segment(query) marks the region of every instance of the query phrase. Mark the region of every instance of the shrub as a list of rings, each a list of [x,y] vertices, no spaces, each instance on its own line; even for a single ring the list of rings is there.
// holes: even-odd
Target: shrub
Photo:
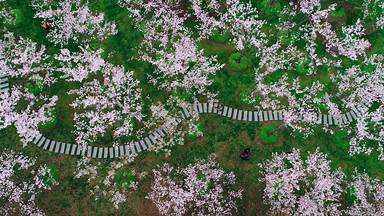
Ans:
[[[211,36],[211,39],[216,42],[219,43],[224,43],[228,41],[230,37],[230,35],[227,31],[221,32],[217,30],[214,30]]]
[[[279,138],[279,136],[277,132],[276,131],[276,126],[272,125],[265,125],[267,126],[263,126],[260,130],[260,139],[262,143],[267,144],[273,144],[277,142]]]
[[[234,53],[229,57],[229,65],[231,69],[235,71],[239,71],[246,70],[248,68],[249,64],[249,59],[244,56],[243,56],[238,52]]]
[[[337,130],[333,138],[333,140],[337,147],[344,149],[347,149],[349,146],[349,142],[344,139],[348,136],[348,132],[344,130]]]

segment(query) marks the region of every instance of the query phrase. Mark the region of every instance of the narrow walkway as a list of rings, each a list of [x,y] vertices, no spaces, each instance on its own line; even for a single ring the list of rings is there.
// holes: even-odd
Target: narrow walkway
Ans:
[[[128,157],[131,155],[135,155],[152,147],[162,141],[167,135],[169,129],[164,124],[151,133],[150,135],[141,140],[124,145],[113,147],[100,147],[88,146],[83,151],[82,146],[75,144],[69,144],[51,140],[41,135],[38,136],[33,139],[32,143],[45,150],[61,154],[72,155],[80,155],[95,158],[101,158],[108,159],[123,157]],[[283,120],[286,112],[285,110],[261,111],[254,111],[242,110],[225,106],[215,103],[205,103],[195,102],[192,105],[194,111],[200,114],[205,113],[212,113],[231,118],[235,120],[255,122],[270,121],[276,121]],[[333,125],[346,125],[357,119],[366,112],[368,111],[369,103],[363,103],[358,107],[354,108],[350,111],[339,116],[335,116],[318,113],[317,116],[317,120],[318,124]],[[184,108],[180,113],[180,117],[176,122],[177,125],[184,120],[191,117],[191,111]],[[8,82],[6,77],[0,77],[0,94],[9,90]]]

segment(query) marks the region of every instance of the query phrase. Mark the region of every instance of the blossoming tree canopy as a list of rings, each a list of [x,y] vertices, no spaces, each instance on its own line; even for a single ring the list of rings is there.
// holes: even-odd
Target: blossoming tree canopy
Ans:
[[[102,40],[111,35],[116,34],[116,27],[114,23],[106,21],[103,14],[93,14],[88,7],[88,1],[83,2],[79,0],[49,1],[45,0],[33,0],[32,5],[36,11],[35,17],[40,18],[50,23],[51,27],[49,32],[47,38],[54,43],[63,45],[68,43],[70,39],[77,42],[81,40],[89,41],[94,38]]]
[[[261,164],[263,176],[261,180],[266,184],[264,191],[265,202],[271,205],[271,212],[280,212],[291,215],[332,214],[341,215],[339,199],[342,193],[341,183],[344,177],[340,170],[332,171],[330,167],[330,161],[326,159],[325,155],[317,150],[313,153],[310,153],[304,161],[301,157],[299,150],[294,149],[291,153],[287,153],[273,154],[272,159]]]
[[[178,169],[166,164],[153,171],[154,178],[148,198],[154,202],[162,215],[185,215],[188,211],[195,215],[230,215],[237,210],[236,201],[241,198],[241,190],[237,191],[230,189],[234,185],[236,179],[234,173],[227,173],[219,167],[218,163],[214,160],[214,155],[212,155],[206,160],[198,160],[193,164],[188,165],[187,167]]]

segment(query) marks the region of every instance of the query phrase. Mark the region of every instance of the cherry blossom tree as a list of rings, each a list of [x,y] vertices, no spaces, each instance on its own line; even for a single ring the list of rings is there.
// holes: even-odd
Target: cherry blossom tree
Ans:
[[[148,198],[152,200],[158,208],[161,215],[184,215],[188,212],[194,215],[230,215],[237,210],[236,200],[240,199],[242,191],[240,190],[237,191],[230,189],[235,183],[235,175],[232,173],[227,173],[219,167],[218,163],[214,159],[214,155],[212,155],[206,160],[198,160],[193,164],[191,164],[184,168],[175,168],[168,164],[164,164],[156,170],[153,170],[154,178]]]
[[[52,110],[58,99],[56,95],[50,98],[47,98],[43,95],[38,95],[36,96],[30,93],[22,91],[19,87],[13,87],[10,93],[0,94],[0,129],[3,129],[11,125],[15,126],[18,133],[24,145],[31,141],[40,134],[38,127],[40,123],[46,122],[50,120],[45,113]],[[21,100],[29,102],[24,109],[20,110],[16,110],[16,106]],[[40,106],[35,102],[38,101],[46,102]]]
[[[84,146],[93,141],[100,136],[104,135],[107,130],[111,129],[115,138],[131,135],[133,128],[133,120],[141,121],[142,117],[141,110],[141,92],[138,81],[134,79],[132,71],[125,71],[122,66],[114,66],[110,64],[106,64],[103,68],[103,81],[101,82],[97,79],[84,83],[80,89],[72,89],[69,93],[77,96],[75,100],[71,105],[76,110],[74,118],[77,138],[76,139],[77,143]]]
[[[71,52],[67,49],[61,49],[59,54],[55,56],[55,59],[59,61],[59,65],[56,70],[64,73],[64,77],[69,81],[76,81],[81,82],[85,79],[91,74],[95,74],[103,69],[106,63],[101,57],[102,49],[99,49],[95,51],[92,50],[87,46],[81,48],[80,46],[81,52],[77,53]]]
[[[88,7],[88,1],[74,0],[67,0],[55,2],[47,0],[35,0],[31,2],[33,7],[36,11],[35,18],[41,18],[50,23],[51,28],[47,36],[49,40],[56,44],[65,45],[70,39],[79,42],[82,40],[88,41],[91,39],[97,39],[102,40],[109,36],[117,33],[116,27],[114,23],[106,21],[103,14],[93,14]]]
[[[303,161],[299,150],[294,149],[291,153],[274,153],[271,159],[266,161],[260,165],[262,169],[262,176],[261,181],[265,184],[264,195],[265,203],[269,205],[272,212],[279,212],[290,215],[341,215],[339,200],[343,191],[341,184],[344,177],[340,170],[332,171],[330,167],[330,161],[327,160],[325,155],[317,150],[313,153],[309,153],[308,157]]]
[[[117,210],[121,204],[125,202],[128,202],[127,197],[128,194],[137,189],[139,181],[143,179],[148,174],[145,172],[138,172],[128,167],[128,161],[126,160],[115,161],[111,163],[106,165],[99,162],[94,162],[89,158],[83,157],[77,162],[76,166],[76,170],[74,173],[75,178],[86,178],[88,183],[90,186],[90,193],[96,200],[105,198],[111,202]]]
[[[14,152],[6,150],[0,156],[0,200],[3,205],[0,208],[0,215],[29,215],[35,216],[46,215],[43,211],[36,206],[36,196],[41,192],[40,188],[50,189],[43,185],[40,179],[45,173],[35,170],[35,165],[36,161],[30,158]]]
[[[345,212],[346,215],[356,216],[361,215],[384,215],[384,182],[377,179],[372,178],[365,173],[359,173],[355,171],[352,181],[348,185],[349,190],[348,191],[353,203]]]
[[[45,53],[45,47],[41,46],[29,39],[25,39],[21,37],[17,38],[14,34],[10,32],[6,32],[2,40],[0,40],[0,76],[18,77],[22,77],[27,78],[32,75],[38,73],[45,71],[49,71],[49,65],[46,64],[48,56]]]

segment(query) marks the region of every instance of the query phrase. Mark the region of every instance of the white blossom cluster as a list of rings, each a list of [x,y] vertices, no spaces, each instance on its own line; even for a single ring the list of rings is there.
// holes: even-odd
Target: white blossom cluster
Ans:
[[[260,180],[266,184],[264,191],[265,202],[271,206],[271,211],[284,213],[290,215],[340,215],[341,213],[339,209],[340,205],[337,201],[340,197],[342,193],[341,182],[344,177],[340,170],[333,172],[330,167],[329,163],[324,154],[317,151],[307,157],[306,160],[302,160],[299,150],[293,150],[292,153],[273,154],[272,159],[265,162],[261,165],[263,172],[263,178]]]
[[[76,171],[74,172],[75,178],[82,178],[86,177],[91,189],[90,193],[94,196],[95,200],[103,198],[107,199],[112,203],[115,208],[119,208],[119,205],[127,201],[127,195],[131,192],[137,189],[138,185],[138,181],[142,180],[148,174],[145,172],[137,172],[134,170],[128,168],[128,160],[113,161],[107,168],[107,173],[104,172],[101,162],[93,163],[90,158],[82,157],[77,163],[76,167]],[[126,180],[119,185],[116,181],[116,176],[118,171],[129,171],[131,176],[123,176],[121,180]],[[133,176],[135,179],[130,179],[128,178]]]
[[[41,171],[45,167],[41,167],[37,170],[35,169],[36,161],[30,158],[14,152],[6,150],[0,154],[0,200],[4,205],[0,206],[0,215],[14,215],[37,216],[46,215],[43,211],[36,206],[36,201],[37,195],[41,192],[40,188],[50,189],[43,184],[40,178],[47,173]]]
[[[141,46],[142,59],[156,66],[156,70],[149,80],[161,89],[170,90],[184,89],[196,94],[207,94],[207,87],[211,85],[212,81],[209,77],[224,66],[218,63],[215,56],[206,57],[203,50],[198,48],[197,42],[193,39],[190,31],[184,26],[185,16],[180,15],[179,11],[174,9],[169,5],[160,1],[136,2],[130,1],[120,1],[120,4],[129,10],[136,21],[138,27],[144,34],[144,39]]]
[[[242,190],[235,191],[231,188],[236,182],[235,174],[226,172],[218,165],[213,154],[206,160],[198,160],[184,168],[174,168],[168,164],[164,164],[156,170],[153,170],[154,180],[151,186],[151,191],[147,197],[152,200],[158,208],[161,215],[176,215],[181,216],[187,213],[193,215],[230,215],[237,211],[237,200],[242,198]]]
[[[105,21],[104,14],[100,14],[94,15],[88,7],[88,2],[79,0],[63,0],[56,4],[48,0],[33,0],[32,5],[36,12],[34,17],[43,19],[49,22],[50,28],[51,29],[48,33],[47,38],[52,42],[56,44],[65,45],[71,40],[78,42],[83,41],[89,41],[92,39],[97,39],[102,40],[109,36],[117,33],[116,27],[114,23]]]
[[[265,184],[264,195],[264,201],[270,205],[270,209],[272,213],[279,213],[291,215],[382,215],[384,208],[384,182],[371,178],[366,174],[355,171],[352,177],[352,181],[346,182],[347,180],[340,169],[332,171],[329,160],[327,160],[326,155],[317,150],[312,153],[309,152],[305,160],[301,158],[299,150],[294,149],[291,153],[287,153],[273,154],[272,159],[266,161],[261,164],[262,172],[263,176],[261,180]],[[342,208],[343,198],[347,197],[354,198],[350,204]]]

